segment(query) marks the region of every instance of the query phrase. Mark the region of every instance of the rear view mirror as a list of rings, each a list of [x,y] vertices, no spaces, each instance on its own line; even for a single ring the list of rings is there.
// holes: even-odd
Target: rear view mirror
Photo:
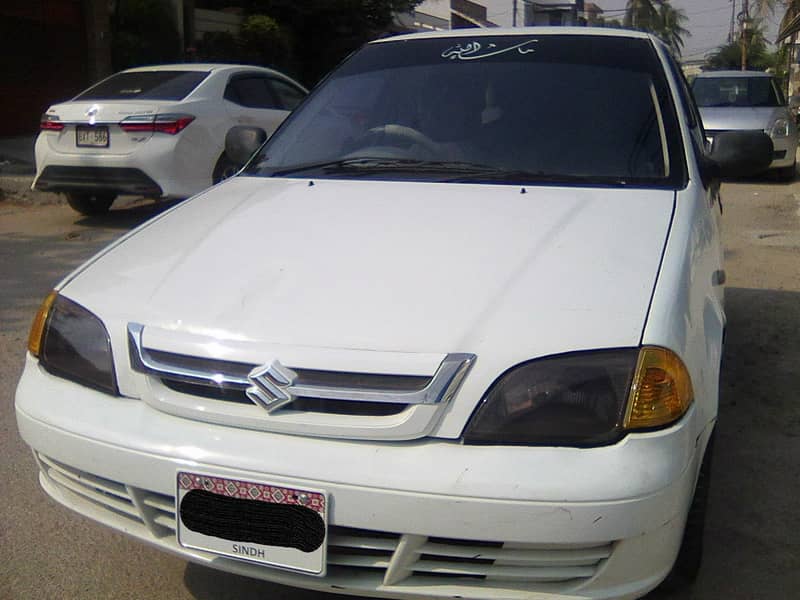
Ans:
[[[717,134],[714,138],[710,156],[718,168],[718,175],[724,178],[755,175],[767,170],[773,159],[774,150],[772,141],[768,135],[759,131],[731,131]]]
[[[244,165],[250,158],[261,146],[267,140],[267,135],[262,129],[254,127],[236,126],[231,129],[226,135],[225,140],[225,152],[231,161],[239,165]]]

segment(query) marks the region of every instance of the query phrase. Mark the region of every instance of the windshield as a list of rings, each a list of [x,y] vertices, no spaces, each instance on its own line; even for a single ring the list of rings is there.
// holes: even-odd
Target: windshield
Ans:
[[[701,107],[776,107],[784,104],[781,94],[771,77],[759,77],[733,76],[731,77],[699,77],[694,80],[692,87],[697,105]]]
[[[434,38],[384,42],[367,45],[326,80],[270,140],[245,172],[258,175],[352,177],[462,181],[541,181],[626,184],[636,183],[673,184],[683,173],[674,111],[657,56],[648,40],[613,37],[546,35],[528,36]]]

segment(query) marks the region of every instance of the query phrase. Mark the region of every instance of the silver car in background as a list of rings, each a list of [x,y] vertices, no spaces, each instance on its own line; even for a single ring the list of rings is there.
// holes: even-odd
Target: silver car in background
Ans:
[[[798,144],[798,132],[795,120],[789,111],[780,87],[774,77],[767,73],[750,71],[717,71],[699,74],[692,83],[692,88],[710,145],[716,135],[724,131],[762,130],[771,137],[774,148],[773,161],[769,167],[783,180],[792,180],[796,172],[796,152]]]

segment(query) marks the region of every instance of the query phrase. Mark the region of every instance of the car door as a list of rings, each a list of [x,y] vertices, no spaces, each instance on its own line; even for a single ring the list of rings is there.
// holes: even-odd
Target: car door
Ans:
[[[698,403],[697,410],[702,411],[701,424],[716,419],[720,362],[726,322],[724,307],[724,285],[726,277],[723,264],[722,227],[722,214],[723,210],[719,178],[702,174],[708,167],[710,149],[696,103],[680,68],[670,55],[668,63],[676,84],[676,89],[682,110],[686,116],[689,133],[687,158],[695,162],[700,176],[696,184],[688,186],[683,192],[687,201],[692,194],[699,200],[693,203],[691,240],[693,244],[689,267],[690,271],[689,302],[692,326],[699,332],[693,346],[694,361],[710,366],[692,382],[698,392],[697,397],[706,401]]]
[[[274,92],[268,75],[256,72],[244,72],[232,76],[229,80],[224,93],[225,107],[234,124],[260,127],[270,136],[290,112]]]

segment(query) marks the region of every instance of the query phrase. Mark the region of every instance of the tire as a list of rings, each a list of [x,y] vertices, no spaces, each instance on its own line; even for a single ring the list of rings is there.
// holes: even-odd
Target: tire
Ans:
[[[70,192],[65,194],[68,203],[74,210],[83,215],[90,216],[95,216],[107,213],[112,204],[116,198],[116,194],[110,193],[96,193],[90,192],[86,193]]]
[[[216,185],[222,181],[234,175],[242,167],[230,159],[224,151],[223,153],[219,158],[214,168],[212,175],[212,183]]]
[[[678,555],[671,571],[659,587],[659,591],[674,592],[685,588],[692,584],[696,578],[702,562],[704,529],[710,483],[710,474],[714,441],[713,433],[705,452],[698,477],[692,502],[690,506],[681,544]]]
[[[776,175],[779,180],[785,182],[789,182],[793,181],[796,175],[796,162],[793,165],[776,169]]]

